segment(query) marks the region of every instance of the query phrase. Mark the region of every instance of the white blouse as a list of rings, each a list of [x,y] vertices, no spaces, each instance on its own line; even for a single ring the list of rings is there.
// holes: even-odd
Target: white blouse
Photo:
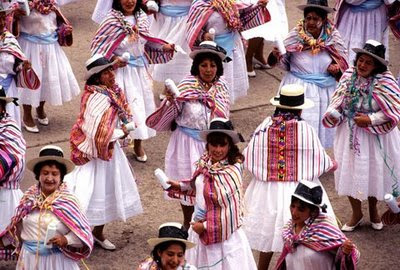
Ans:
[[[32,10],[30,16],[22,16],[20,20],[20,30],[25,33],[33,35],[44,35],[49,34],[55,32],[57,28],[56,13],[52,12],[46,15],[42,14],[36,10]]]
[[[13,69],[15,61],[15,57],[11,54],[3,52],[0,52],[0,80],[4,79],[10,74],[15,75],[15,73]]]
[[[183,103],[182,106],[181,112],[175,120],[178,125],[189,128],[200,130],[204,130],[208,128],[208,126],[211,114],[211,110],[206,106],[199,101],[195,100],[193,101],[188,101]]]

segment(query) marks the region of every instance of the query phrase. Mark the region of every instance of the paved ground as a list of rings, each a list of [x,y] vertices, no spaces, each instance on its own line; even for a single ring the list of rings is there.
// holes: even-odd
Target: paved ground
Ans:
[[[154,168],[163,167],[165,150],[169,139],[169,133],[162,133],[144,143],[149,160],[145,165],[133,160],[131,150],[127,150],[128,157],[135,172],[142,202],[144,207],[144,214],[127,220],[127,222],[114,222],[106,227],[106,233],[109,239],[117,245],[117,250],[113,252],[108,252],[96,247],[91,256],[86,262],[90,269],[135,269],[140,261],[148,255],[150,250],[146,242],[148,238],[156,236],[159,224],[169,221],[181,221],[181,212],[178,203],[163,200],[161,190],[153,176]],[[257,77],[250,80],[251,87],[248,96],[240,100],[233,106],[232,119],[237,129],[248,139],[251,133],[262,120],[272,112],[273,108],[267,103],[275,93],[283,74],[279,69],[264,71],[257,71]],[[347,234],[358,246],[361,252],[360,269],[398,269],[398,249],[400,241],[400,226],[386,227],[380,232],[375,232],[367,224],[358,231]],[[97,27],[90,19],[96,0],[86,0],[63,7],[64,14],[70,19],[74,26],[75,40],[74,45],[70,48],[65,49],[81,87],[83,86],[84,64],[89,56],[89,44]],[[27,159],[35,157],[42,146],[50,143],[60,145],[69,154],[68,138],[70,129],[75,120],[79,110],[79,97],[61,107],[47,107],[50,123],[49,127],[41,127],[41,134],[33,134],[24,133],[28,146]],[[321,180],[330,196],[332,204],[339,219],[345,222],[350,214],[349,205],[346,198],[337,196],[333,184],[333,174],[328,174],[323,176]],[[390,58],[391,62],[390,68],[395,75],[399,72],[400,44],[391,36]],[[302,15],[295,7],[304,1],[290,0],[287,5],[288,14],[291,28]],[[27,172],[21,189],[25,190],[35,182],[33,174]],[[0,262],[0,270],[14,268],[13,263]],[[384,211],[386,205],[379,203],[380,211]],[[156,85],[155,96],[161,88],[160,85]],[[367,208],[364,202],[365,215],[368,220]],[[246,184],[250,181],[247,174]],[[253,253],[258,257],[257,251]],[[240,146],[245,147],[245,143]]]

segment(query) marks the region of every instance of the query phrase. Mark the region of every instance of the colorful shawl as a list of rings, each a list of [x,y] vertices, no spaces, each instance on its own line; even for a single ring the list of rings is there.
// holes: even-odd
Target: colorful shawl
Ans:
[[[71,152],[71,160],[77,165],[82,165],[93,159],[98,158],[107,161],[111,159],[113,152],[114,144],[111,140],[113,132],[117,124],[118,119],[125,123],[131,119],[130,109],[122,90],[116,84],[113,89],[103,88],[99,86],[85,85],[85,90],[82,96],[81,103],[81,109],[77,121],[72,128],[70,136]]]
[[[90,227],[85,215],[81,211],[76,197],[68,191],[65,184],[61,184],[58,190],[45,199],[37,185],[32,186],[25,193],[18,206],[9,226],[0,234],[0,238],[4,236],[12,240],[13,244],[16,248],[16,254],[19,254],[22,244],[18,236],[17,227],[25,216],[29,215],[33,210],[37,209],[41,211],[48,210],[50,211],[81,240],[84,246],[81,248],[76,248],[69,246],[60,249],[65,256],[71,259],[76,260],[87,258],[91,253],[93,246],[93,239]]]
[[[189,12],[187,30],[187,38],[190,48],[192,48],[200,43],[200,39],[202,35],[204,26],[213,12],[218,12],[225,20],[227,24],[227,28],[233,31],[242,31],[250,29],[267,22],[270,20],[270,15],[267,9],[257,5],[251,5],[242,3],[238,3],[233,0],[196,0],[192,4]]]
[[[16,122],[7,115],[4,118],[0,119],[0,191],[2,188],[13,189],[19,189],[19,184],[23,177],[23,173],[25,168],[25,160],[26,144],[21,131],[18,126]]]
[[[374,126],[369,126],[362,129],[373,134],[384,134],[388,133],[396,127],[400,120],[400,89],[395,79],[389,70],[387,71],[376,75],[371,83],[373,84],[372,97],[377,103],[382,111],[390,120],[388,122]],[[347,70],[343,75],[338,84],[336,90],[332,96],[330,105],[328,107],[327,111],[331,111],[334,109],[341,112],[351,98],[350,90],[356,76],[356,69],[353,67]],[[326,113],[323,118],[322,122],[325,127],[334,127],[339,125],[346,119],[342,116],[335,125],[328,113]]]
[[[136,19],[137,25],[133,26],[128,22],[126,21],[124,15],[119,11],[111,9],[97,31],[91,45],[91,51],[92,55],[97,54],[101,54],[109,59],[113,56],[113,52],[115,51],[126,36],[129,36],[133,39],[143,38],[147,41],[145,45],[145,56],[150,63],[151,64],[156,64],[165,63],[171,60],[173,56],[173,52],[164,52],[160,47],[160,45],[168,44],[166,41],[152,37],[149,32],[149,25],[147,17],[144,12],[140,12],[139,16]]]
[[[8,53],[12,55],[21,62],[27,60],[19,45],[19,44],[14,35],[7,31],[5,31],[0,37],[2,43],[0,47],[0,52]],[[32,68],[28,70],[22,69],[16,70],[16,76],[15,78],[17,87],[32,89],[33,90],[39,88],[40,84],[40,80]]]
[[[318,178],[322,174],[332,169],[333,165],[332,161],[323,148],[313,128],[306,122],[291,118],[287,118],[283,115],[266,118],[257,128],[253,134],[248,146],[244,149],[243,155],[245,156],[244,167],[251,172],[256,179],[260,181],[288,181],[295,182],[301,180],[307,180],[311,181]]]
[[[42,14],[46,15],[52,12],[56,7],[56,1],[54,0],[31,0],[30,2],[29,0],[29,5],[30,9],[35,9]]]
[[[296,252],[296,248],[299,244],[318,252],[336,251],[336,256],[335,261],[336,269],[356,269],[359,257],[359,252],[355,246],[352,252],[348,257],[351,259],[346,259],[346,256],[341,252],[341,247],[347,238],[337,227],[335,221],[330,217],[322,213],[316,218],[310,218],[309,222],[305,225],[302,232],[298,236],[294,232],[294,222],[291,220],[284,226],[282,234],[284,241],[284,245],[282,253],[278,261],[275,269],[286,269],[285,264],[285,257],[290,253]],[[310,264],[310,270],[312,267]]]

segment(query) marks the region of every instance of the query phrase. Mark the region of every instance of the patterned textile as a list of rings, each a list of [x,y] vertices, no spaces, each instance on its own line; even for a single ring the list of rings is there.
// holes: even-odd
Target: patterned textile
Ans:
[[[275,269],[285,269],[284,261],[287,254],[295,252],[298,245],[303,245],[317,252],[331,251],[333,250],[337,252],[336,254],[335,263],[337,265],[337,269],[355,269],[359,259],[359,252],[356,247],[355,247],[350,255],[350,260],[343,254],[340,248],[347,239],[345,235],[337,228],[335,221],[331,217],[321,213],[318,217],[309,219],[309,221],[305,226],[300,234],[296,235],[294,232],[294,224],[292,220],[287,223],[283,229],[282,235],[285,242],[283,250]]]
[[[145,45],[145,56],[150,64],[158,64],[165,63],[171,60],[173,56],[173,52],[165,52],[159,48],[162,45],[167,44],[167,42],[150,36],[148,19],[145,13],[143,12],[136,18],[137,24],[133,26],[125,20],[124,15],[119,11],[111,9],[97,31],[91,45],[91,51],[92,55],[97,54],[101,54],[109,59],[113,56],[113,52],[117,49],[120,44],[125,38],[127,36],[135,40],[141,37],[147,41]]]
[[[0,120],[0,190],[4,188],[11,189],[18,189],[21,180],[22,180],[25,167],[25,158],[26,144],[21,131],[18,126],[16,122],[7,115]]]
[[[56,0],[31,0],[30,2],[29,0],[29,5],[30,9],[35,9],[42,14],[46,15],[52,12],[56,7]]]
[[[396,127],[400,120],[400,91],[399,86],[390,71],[388,71],[375,75],[371,83],[374,85],[372,92],[372,97],[378,104],[381,110],[390,120],[388,122],[374,126],[370,126],[363,128],[365,130],[373,134],[384,134],[388,133]],[[342,113],[344,107],[348,106],[357,93],[356,94],[357,89],[351,90],[355,79],[356,79],[356,70],[353,66],[345,72],[339,82],[327,110],[328,112],[334,109]],[[334,127],[340,125],[346,118],[342,115],[337,123],[334,123],[330,115],[326,113],[322,121],[325,127]]]
[[[304,121],[300,121],[292,118],[287,118],[283,115],[273,117],[268,117],[258,126],[243,153],[245,157],[244,167],[252,173],[257,180],[264,181],[290,181],[295,182],[301,180],[307,180],[312,181],[331,169],[333,165],[332,161],[323,148],[314,129]]]
[[[46,198],[44,198],[37,184],[28,189],[21,200],[19,205],[16,209],[16,213],[12,219],[10,224],[0,235],[0,237],[8,237],[16,248],[16,254],[19,254],[22,244],[17,233],[17,227],[25,216],[29,215],[34,209],[45,210],[49,210],[83,242],[83,248],[76,248],[69,246],[60,249],[63,254],[67,257],[74,260],[78,260],[86,258],[90,255],[93,247],[93,239],[90,227],[86,218],[82,212],[80,211],[79,204],[75,196],[69,193],[65,184],[61,184],[58,190]]]
[[[118,120],[124,123],[130,122],[131,118],[130,109],[122,90],[116,84],[113,89],[103,88],[99,86],[85,85],[85,90],[82,96],[81,103],[81,109],[77,121],[72,128],[70,136],[71,152],[71,160],[77,165],[82,165],[93,159],[98,158],[108,161],[112,158],[114,143],[110,141]]]

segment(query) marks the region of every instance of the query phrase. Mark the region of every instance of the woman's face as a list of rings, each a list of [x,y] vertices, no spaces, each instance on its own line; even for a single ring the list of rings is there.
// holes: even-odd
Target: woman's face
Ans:
[[[136,0],[120,0],[121,5],[123,10],[123,13],[125,16],[132,15],[134,10],[136,6]]]
[[[112,67],[109,67],[101,72],[100,77],[100,84],[103,85],[107,86],[109,88],[113,87],[113,86],[115,83],[115,75],[113,70]]]
[[[300,206],[302,205],[298,202],[296,201],[290,204],[290,209],[293,222],[298,226],[302,227],[305,225],[305,221],[309,218],[311,217],[311,211],[308,207]]]
[[[374,58],[369,55],[365,54],[361,54],[358,59],[356,65],[358,75],[363,77],[366,78],[370,76],[375,68],[375,65]]]
[[[165,270],[176,270],[178,267],[184,263],[184,251],[181,245],[177,244],[171,244],[166,250],[162,251],[163,252],[158,251],[158,255],[160,256],[161,260],[162,269]]]
[[[54,192],[56,190],[57,190],[61,183],[61,174],[59,169],[54,165],[45,165],[40,169],[39,179],[41,190],[46,196],[48,196]]]
[[[204,59],[199,65],[199,75],[201,80],[207,83],[209,83],[213,82],[216,76],[217,72],[217,64],[213,61],[209,59]]]
[[[305,19],[305,27],[306,31],[310,33],[314,38],[318,38],[321,32],[322,26],[323,26],[325,22],[316,12],[313,11],[306,14]]]
[[[210,143],[208,143],[208,153],[213,163],[218,162],[225,159],[227,157],[229,150],[229,144],[227,139],[225,139],[225,144],[223,145],[219,145],[221,144],[214,145]]]

